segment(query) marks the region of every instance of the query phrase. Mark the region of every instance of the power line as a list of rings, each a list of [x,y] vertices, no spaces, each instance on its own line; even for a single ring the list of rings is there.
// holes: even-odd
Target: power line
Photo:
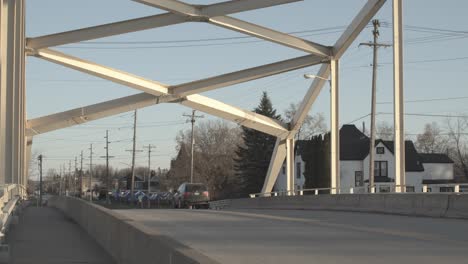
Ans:
[[[410,100],[406,100],[405,103],[416,103],[427,102],[444,101],[457,100],[461,100],[468,99],[468,96],[464,96],[460,97],[456,97],[438,98],[424,99]],[[385,102],[379,102],[376,104],[393,104],[393,102],[387,101]]]

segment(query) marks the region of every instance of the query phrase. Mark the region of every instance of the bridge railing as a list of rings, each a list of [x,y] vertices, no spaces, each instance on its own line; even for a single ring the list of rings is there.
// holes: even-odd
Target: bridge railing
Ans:
[[[0,214],[0,240],[3,240],[6,231],[12,220],[12,214],[17,204],[21,197],[23,197],[26,193],[26,187],[21,185],[15,184],[7,184],[9,185],[0,186],[0,207],[1,211]]]
[[[354,187],[348,188],[340,188],[338,193],[343,194],[353,194],[376,193],[395,193],[397,187],[401,187],[406,188],[407,192],[411,193],[418,192],[428,193],[433,192],[444,192],[453,193],[468,192],[468,183],[440,184],[429,184],[423,185],[422,190],[415,190],[415,186],[400,186],[393,183],[379,183],[371,189],[367,186]],[[312,195],[329,194],[337,188],[309,188],[311,189],[290,190],[274,191],[276,192],[258,193],[250,194],[250,198],[267,197],[283,196],[296,195]]]

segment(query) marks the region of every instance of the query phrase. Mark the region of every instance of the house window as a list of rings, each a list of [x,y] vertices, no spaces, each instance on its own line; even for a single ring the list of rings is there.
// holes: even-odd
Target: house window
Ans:
[[[406,188],[406,192],[410,193],[413,192],[414,194],[415,190],[415,187],[413,186],[407,186]]]
[[[296,178],[299,179],[301,178],[301,173],[302,175],[301,168],[301,164],[302,163],[298,162],[296,164]]]
[[[377,147],[376,149],[376,153],[379,154],[385,154],[385,150],[384,147]]]
[[[361,171],[355,171],[355,187],[360,187],[364,185],[363,174],[363,172]]]
[[[375,161],[374,174],[375,177],[388,177],[388,162],[386,161]]]
[[[454,187],[440,187],[440,192],[454,192]]]
[[[284,166],[283,165],[282,170],[283,175],[287,174],[286,173],[286,167]]]
[[[390,191],[390,186],[380,186],[379,188],[379,192],[382,193],[389,193]]]

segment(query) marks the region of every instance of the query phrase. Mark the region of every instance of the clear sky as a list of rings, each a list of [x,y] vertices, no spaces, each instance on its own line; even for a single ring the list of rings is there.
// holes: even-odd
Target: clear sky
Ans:
[[[187,23],[171,26],[53,48],[63,52],[167,84],[177,84],[299,56],[306,53],[254,38],[237,38],[245,35],[203,23]],[[405,105],[407,113],[438,115],[467,115],[468,53],[465,48],[468,43],[468,28],[466,17],[468,2],[463,0],[404,0],[405,48],[405,99],[409,101]],[[140,92],[35,58],[27,58],[27,109],[29,119]],[[126,168],[131,161],[131,146],[133,113],[125,113],[120,115],[34,137],[33,153],[42,153],[45,157],[44,168],[58,168],[78,156],[82,150],[89,157],[89,144],[93,142],[95,150],[95,164],[104,164],[105,130],[110,130],[110,155],[115,156],[110,165]],[[301,2],[237,14],[232,16],[285,32],[302,32],[295,35],[323,44],[332,45],[366,1],[362,0],[306,0]],[[29,0],[27,4],[27,36],[32,37],[161,13],[163,11],[127,0],[83,0],[79,1]],[[372,35],[370,25],[353,44],[341,61],[340,124],[348,123],[370,113],[371,69],[372,51],[367,47],[358,47],[358,43],[371,41]],[[279,112],[283,113],[289,104],[301,101],[311,82],[303,78],[303,73],[316,73],[316,66],[243,84],[203,93],[208,96],[250,110],[257,105],[262,91],[267,91]],[[154,167],[168,168],[171,157],[175,156],[175,137],[178,131],[191,127],[182,114],[191,112],[188,108],[175,104],[163,104],[139,110],[137,149],[149,144],[157,146],[152,159]],[[379,50],[378,89],[377,102],[389,102],[393,101],[392,60],[392,48]],[[407,115],[406,130],[410,135],[421,132],[425,123],[436,121],[443,124],[445,117]],[[376,16],[382,22],[381,42],[390,43],[392,38],[391,23],[391,1],[389,0]],[[321,112],[329,119],[329,88],[325,87],[311,110],[311,114]],[[378,104],[378,112],[392,113],[392,104]],[[137,165],[147,165],[147,153],[138,153]],[[393,123],[392,115],[378,115],[376,120]],[[185,1],[197,4],[209,4],[220,1]],[[360,127],[364,120],[369,125],[369,118],[364,118],[355,123]],[[413,102],[426,99],[444,99],[426,102]],[[234,39],[206,41],[214,38],[230,38]],[[129,41],[144,43],[138,44],[124,44]],[[205,114],[205,120],[214,117]],[[108,44],[98,42],[113,42]],[[457,99],[446,98],[465,97]]]

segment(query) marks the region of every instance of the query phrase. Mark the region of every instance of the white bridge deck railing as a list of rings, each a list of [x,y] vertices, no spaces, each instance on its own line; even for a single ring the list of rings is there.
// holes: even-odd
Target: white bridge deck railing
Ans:
[[[400,186],[406,188],[408,193],[455,193],[468,192],[468,183],[451,183],[447,184],[426,184],[422,186],[422,190],[415,190],[413,186]],[[272,192],[264,193],[259,193],[249,194],[250,198],[267,197],[285,196],[298,195],[311,195],[330,194],[334,188],[310,188],[312,189],[289,190],[276,191]],[[345,188],[341,188],[339,191],[340,194],[353,194],[376,193],[395,193],[397,185],[393,183],[380,183],[376,186],[379,188],[373,187],[371,190],[368,186]]]
[[[26,193],[26,187],[22,185],[14,184],[10,184],[6,185],[0,186],[0,210],[1,208],[0,217],[0,240],[3,240],[4,236],[7,229],[12,220],[12,214],[17,204],[21,197],[23,197]]]

